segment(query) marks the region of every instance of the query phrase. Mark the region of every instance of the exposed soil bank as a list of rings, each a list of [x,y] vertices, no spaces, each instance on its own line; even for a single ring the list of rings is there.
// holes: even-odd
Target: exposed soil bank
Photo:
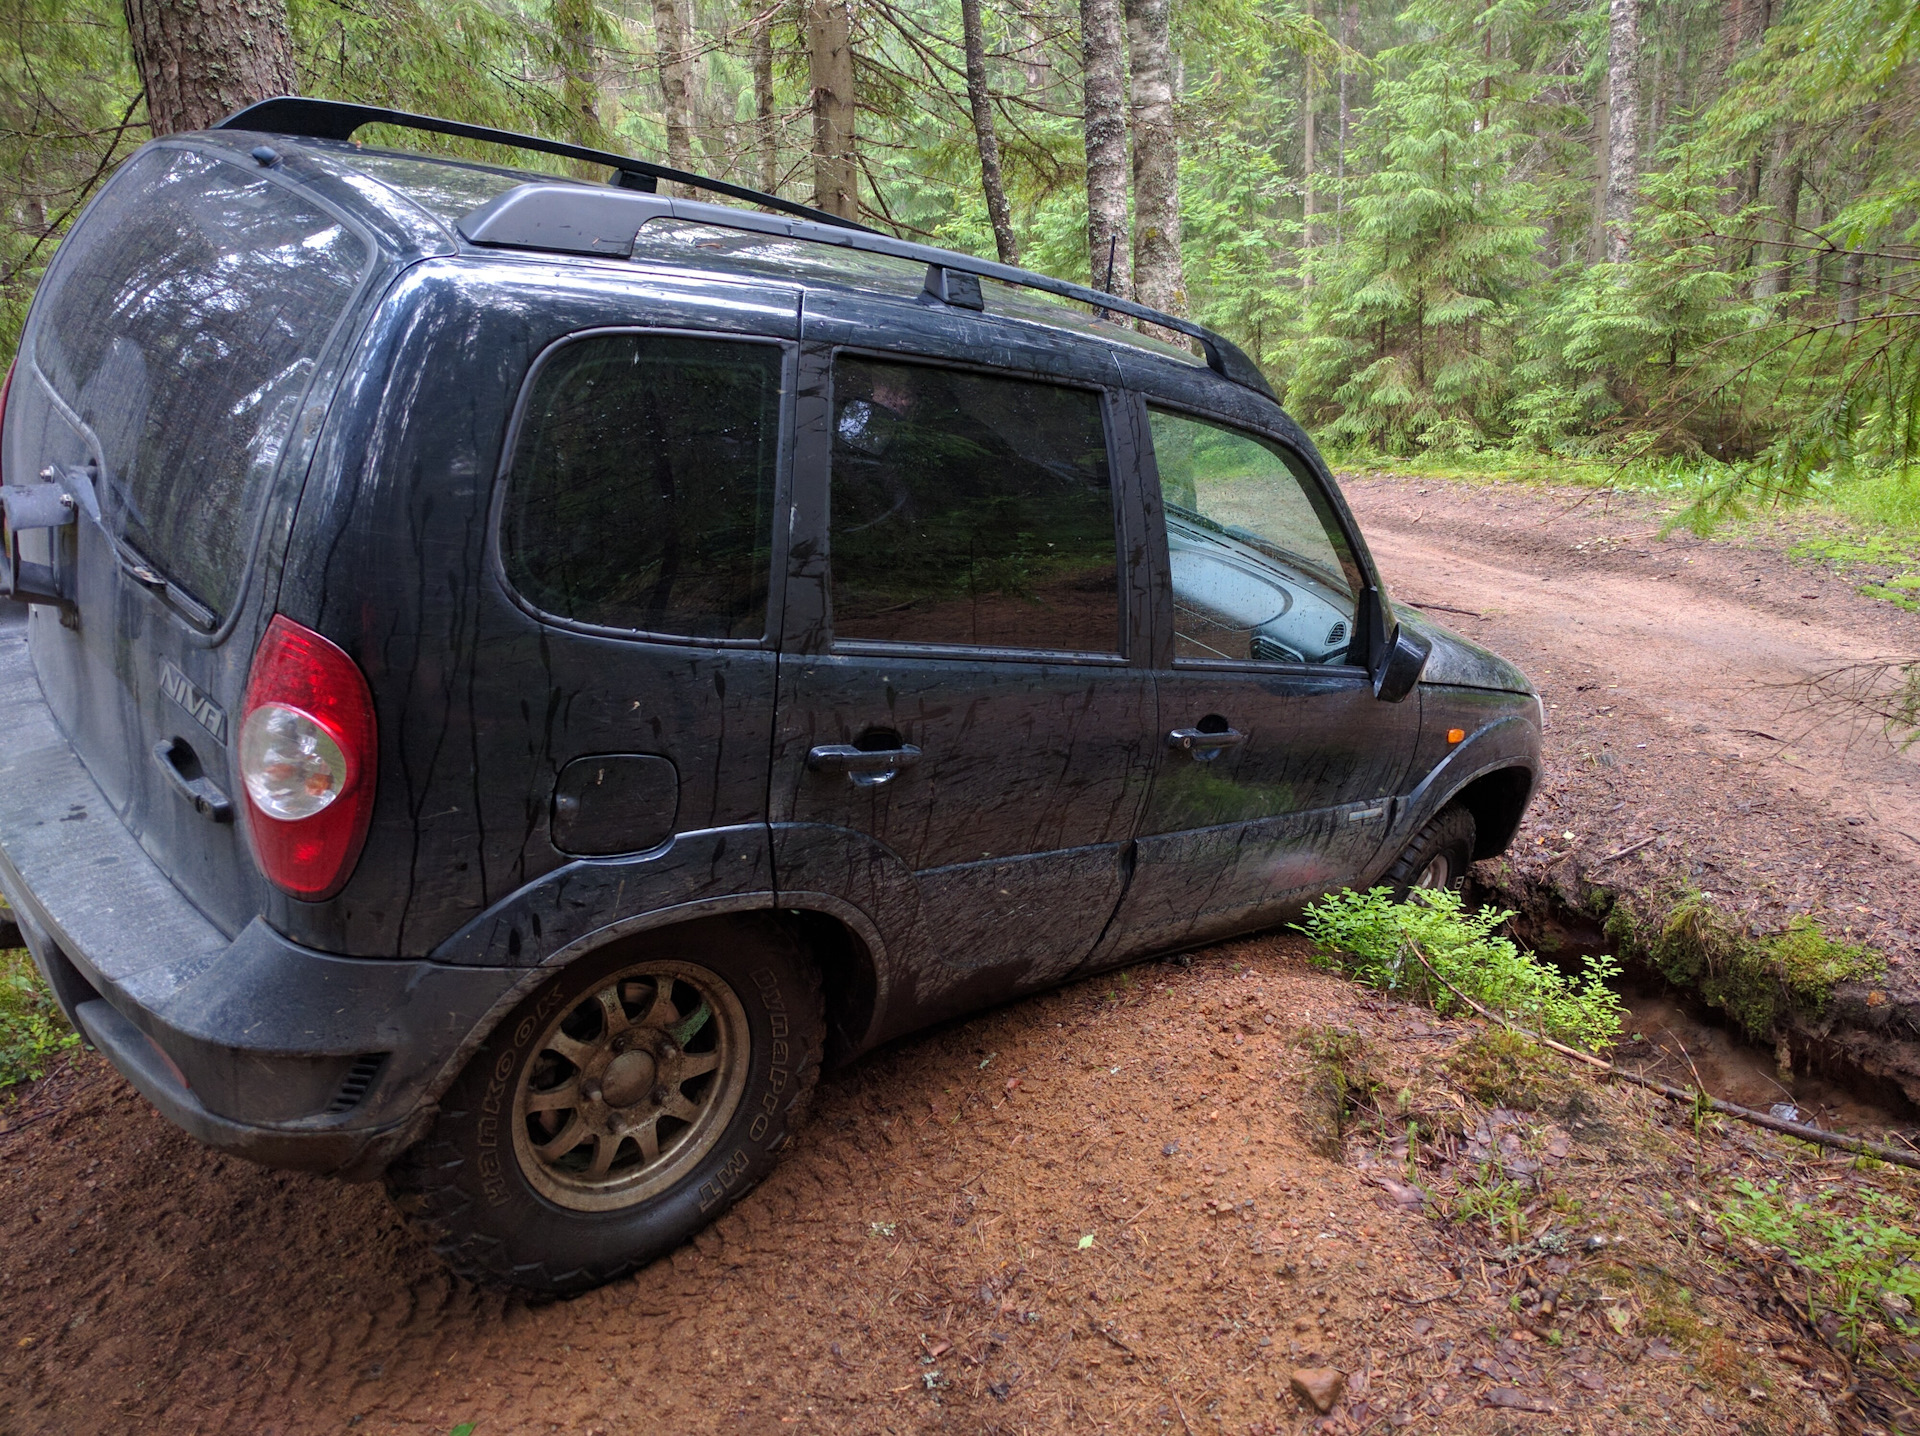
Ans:
[[[1657,944],[1677,909],[1709,913],[1719,925],[1709,936],[1765,939],[1808,917],[1833,938],[1867,945],[1887,959],[1878,977],[1837,983],[1826,1003],[1788,1003],[1755,1034],[1766,1044],[1784,1036],[1798,1066],[1832,1064],[1893,1083],[1920,1104],[1920,749],[1903,754],[1846,715],[1808,711],[1795,684],[1820,671],[1891,654],[1920,654],[1920,617],[1861,595],[1827,569],[1791,559],[1781,537],[1754,533],[1725,542],[1658,536],[1664,513],[1652,499],[1505,484],[1483,485],[1358,475],[1342,481],[1396,598],[1446,606],[1439,619],[1523,664],[1547,703],[1546,775],[1527,824],[1508,859],[1480,868],[1501,903],[1533,911],[1567,908],[1602,923],[1620,908],[1613,939],[1630,957]]]

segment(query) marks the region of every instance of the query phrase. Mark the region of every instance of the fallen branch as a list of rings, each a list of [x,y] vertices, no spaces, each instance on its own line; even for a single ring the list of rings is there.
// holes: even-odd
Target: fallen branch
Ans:
[[[1680,1088],[1627,1070],[1612,1063],[1516,1025],[1464,994],[1433,967],[1415,942],[1408,940],[1404,946],[1433,978],[1482,1017],[1557,1052],[1604,1071],[1608,1075],[1655,1092],[1674,1101],[1728,1116],[1818,1145],[1867,1156],[1892,1164],[1920,1171],[1920,1156],[1910,1155],[1892,1147],[1790,1121],[1724,1101],[1697,1090]]]
[[[1627,856],[1646,848],[1658,840],[1659,834],[1655,834],[1635,843],[1603,856],[1594,863],[1595,867]]]

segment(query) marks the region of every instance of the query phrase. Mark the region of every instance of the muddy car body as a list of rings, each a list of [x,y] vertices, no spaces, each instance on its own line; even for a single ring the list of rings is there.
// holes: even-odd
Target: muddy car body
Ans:
[[[1512,838],[1537,775],[1540,705],[1516,669],[1389,600],[1325,465],[1237,350],[1196,326],[1034,275],[887,239],[774,200],[757,213],[650,193],[662,170],[607,155],[620,183],[598,185],[354,146],[347,139],[374,111],[286,100],[141,150],[95,200],[56,256],[31,313],[0,428],[12,597],[0,639],[0,882],[63,1009],[160,1111],[205,1142],[267,1163],[389,1181],[462,1270],[551,1290],[602,1280],[682,1238],[758,1179],[786,1138],[821,1062],[1080,974],[1276,923],[1331,887],[1452,881]],[[1141,316],[1194,338],[1205,359],[1128,327]]]

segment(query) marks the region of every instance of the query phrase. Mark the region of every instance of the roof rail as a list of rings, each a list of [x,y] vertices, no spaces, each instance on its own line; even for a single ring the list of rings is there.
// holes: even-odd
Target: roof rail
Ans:
[[[383,124],[481,141],[611,167],[615,183],[623,188],[652,194],[662,180],[727,196],[826,225],[871,233],[867,227],[830,213],[752,189],[631,157],[540,137],[368,105],[296,96],[281,96],[257,102],[223,119],[215,128],[257,131],[347,142],[362,125]]]
[[[610,166],[617,189],[534,181],[504,193],[461,219],[457,228],[470,243],[588,254],[630,254],[634,233],[650,218],[675,218],[821,242],[929,264],[928,289],[944,298],[944,282],[937,284],[934,269],[978,276],[1048,293],[1184,335],[1200,343],[1209,368],[1223,377],[1273,399],[1273,392],[1257,366],[1230,340],[1190,320],[1067,281],[951,251],[894,238],[842,217],[765,193],[634,158],[534,136],[372,106],[286,95],[258,102],[226,118],[216,127],[344,141],[363,125],[380,123],[476,140]],[[785,220],[719,205],[670,199],[656,193],[661,180],[720,194],[793,217]]]

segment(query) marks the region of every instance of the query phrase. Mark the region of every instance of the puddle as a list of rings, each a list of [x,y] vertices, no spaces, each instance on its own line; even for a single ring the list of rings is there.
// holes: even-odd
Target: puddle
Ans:
[[[1701,1086],[1712,1097],[1764,1112],[1779,1107],[1778,1116],[1874,1140],[1920,1148],[1920,1112],[1894,1084],[1796,1044],[1791,1073],[1779,1070],[1774,1050],[1748,1041],[1698,998],[1644,968],[1627,970],[1615,989],[1628,1014],[1623,1024],[1623,1038],[1610,1057],[1619,1067],[1681,1087]],[[1583,955],[1611,951],[1601,931],[1579,916],[1522,914],[1511,923],[1517,942],[1572,965]]]

